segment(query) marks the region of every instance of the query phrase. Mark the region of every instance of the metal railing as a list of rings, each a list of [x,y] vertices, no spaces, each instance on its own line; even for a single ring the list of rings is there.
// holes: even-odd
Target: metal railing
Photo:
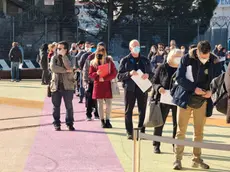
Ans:
[[[140,160],[141,150],[141,140],[145,140],[162,142],[165,143],[178,145],[185,146],[200,148],[210,149],[222,151],[230,151],[230,145],[224,144],[217,144],[211,143],[197,142],[191,141],[179,140],[167,137],[154,136],[152,135],[141,133],[141,129],[139,128],[135,128],[133,131],[133,156],[132,160],[133,164],[132,169],[133,172],[140,172],[140,168],[141,164]]]

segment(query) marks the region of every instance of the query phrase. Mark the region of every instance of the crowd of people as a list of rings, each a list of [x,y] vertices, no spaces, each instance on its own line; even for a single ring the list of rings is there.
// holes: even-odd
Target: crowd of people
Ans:
[[[86,120],[91,121],[94,112],[94,120],[101,120],[101,128],[113,128],[110,119],[113,96],[112,81],[117,78],[121,82],[124,89],[125,117],[125,126],[128,139],[133,139],[133,123],[132,118],[136,100],[139,114],[138,126],[144,134],[145,132],[144,122],[149,94],[151,96],[150,101],[160,105],[161,114],[164,124],[171,110],[173,120],[172,137],[181,140],[185,139],[187,128],[191,115],[193,116],[194,130],[194,141],[203,142],[204,128],[206,118],[211,116],[214,106],[211,98],[212,94],[210,87],[211,82],[222,73],[224,64],[227,63],[229,58],[221,45],[216,46],[212,53],[209,41],[201,41],[196,45],[192,45],[186,50],[185,46],[177,47],[175,39],[171,41],[169,46],[160,43],[151,47],[148,57],[142,56],[140,43],[136,40],[132,40],[129,44],[130,53],[121,59],[118,71],[116,68],[112,57],[107,54],[106,46],[102,41],[97,44],[81,41],[77,43],[72,43],[70,47],[68,43],[64,41],[57,43],[47,44],[43,44],[39,51],[39,61],[43,70],[42,77],[42,84],[47,85],[50,92],[53,105],[53,111],[54,127],[57,132],[61,130],[60,112],[61,100],[64,99],[66,110],[66,124],[70,131],[74,131],[73,98],[74,94],[79,97],[79,103],[83,103],[84,97],[86,105]],[[175,154],[175,161],[172,169],[179,170],[183,169],[181,161],[183,156],[184,146],[177,145],[173,145],[172,149]],[[201,158],[201,148],[193,148],[193,153],[192,166],[207,169],[211,168]],[[138,70],[143,71],[142,79],[151,81],[152,87],[144,93],[131,77],[139,75]],[[16,63],[20,62],[20,59],[14,59],[14,53],[19,53],[19,50],[14,43],[10,53],[10,57],[12,61],[12,68],[14,68]],[[160,103],[161,96],[165,94],[169,90],[173,99],[172,104]],[[164,125],[155,128],[154,129],[153,135],[162,136]],[[160,143],[153,141],[154,153],[161,154]],[[230,69],[226,76],[226,80],[230,78]],[[230,109],[229,114],[228,123],[230,123]],[[107,71],[101,69],[109,69]],[[106,110],[104,111],[104,105]]]

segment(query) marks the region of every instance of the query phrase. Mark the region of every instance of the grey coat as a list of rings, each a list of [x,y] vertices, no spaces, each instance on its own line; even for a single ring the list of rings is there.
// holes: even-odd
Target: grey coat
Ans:
[[[59,56],[53,56],[51,60],[50,66],[52,73],[52,77],[50,86],[51,88],[51,92],[54,92],[58,90],[58,86],[59,76],[62,75],[63,79],[64,89],[67,90],[74,90],[75,83],[74,74],[73,72],[69,73],[66,72],[66,70],[73,70],[73,64],[70,56],[66,56],[62,57],[62,59],[64,66],[62,66],[60,61],[58,57]]]

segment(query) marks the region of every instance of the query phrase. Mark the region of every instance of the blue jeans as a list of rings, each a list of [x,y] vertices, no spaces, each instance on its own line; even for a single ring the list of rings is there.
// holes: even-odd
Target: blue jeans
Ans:
[[[68,126],[72,126],[74,121],[73,110],[73,103],[72,105],[74,91],[64,90],[59,90],[53,93],[52,94],[53,112],[53,116],[54,120],[53,124],[57,126],[59,126],[61,125],[60,116],[60,108],[61,106],[62,98],[64,99],[64,103],[66,108],[66,125]]]
[[[19,81],[19,62],[11,62],[11,76],[12,80],[13,80],[17,79],[15,80]],[[16,79],[15,77],[16,74]]]

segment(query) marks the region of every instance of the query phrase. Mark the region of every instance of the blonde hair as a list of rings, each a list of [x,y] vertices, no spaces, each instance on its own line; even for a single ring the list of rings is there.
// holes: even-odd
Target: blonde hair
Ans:
[[[167,63],[173,62],[172,61],[175,56],[181,56],[182,57],[183,56],[183,52],[179,49],[172,49],[169,53],[167,57]]]
[[[135,39],[133,40],[131,40],[129,44],[129,47],[132,47],[132,44],[135,42],[139,43],[139,41]]]
[[[55,44],[49,44],[48,46],[48,50],[51,51],[55,46]]]
[[[99,63],[98,57],[97,59],[98,54],[103,54],[102,61],[101,59],[102,64],[105,64],[106,63],[107,53],[105,48],[104,47],[104,51],[102,51],[98,48],[100,47],[97,47],[97,50],[96,50],[94,59],[91,61],[91,65],[95,67],[97,67]]]
[[[17,42],[13,42],[12,45],[12,47],[18,46],[18,43]]]

